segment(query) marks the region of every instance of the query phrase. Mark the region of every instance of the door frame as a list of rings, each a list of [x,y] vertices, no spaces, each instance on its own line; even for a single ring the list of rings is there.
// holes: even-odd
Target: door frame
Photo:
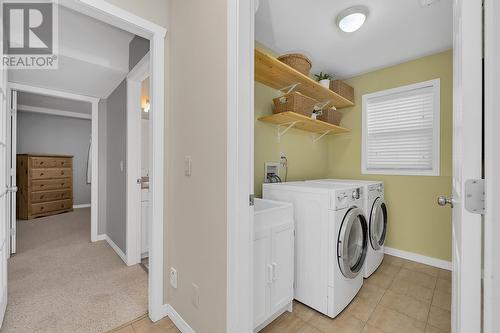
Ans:
[[[152,120],[152,151],[156,158],[150,169],[150,177],[155,180],[150,186],[151,214],[151,245],[149,256],[148,294],[148,314],[150,319],[155,322],[166,316],[168,312],[168,305],[163,301],[168,288],[164,288],[164,258],[166,254],[164,240],[167,236],[163,225],[168,223],[164,217],[164,205],[166,198],[164,179],[165,171],[165,160],[169,158],[169,153],[165,148],[168,144],[165,132],[169,125],[169,117],[165,115],[168,110],[165,106],[165,93],[166,89],[165,78],[165,58],[167,29],[129,12],[119,7],[102,0],[58,0],[59,4],[83,14],[144,38],[150,40],[151,73],[155,74],[151,76],[150,89],[150,120]]]
[[[500,55],[500,23],[498,19],[500,15],[500,5],[495,0],[484,0],[484,7],[484,99],[485,115],[484,126],[484,141],[485,153],[484,157],[485,165],[484,171],[486,200],[486,212],[484,218],[484,281],[483,300],[484,304],[483,321],[483,333],[500,332],[500,322],[496,317],[500,310],[500,266],[497,261],[500,256],[500,245],[497,241],[497,237],[500,233],[500,227],[498,223],[500,212],[498,204],[500,197],[500,178],[497,173],[500,167],[500,156],[497,143],[500,139],[500,134],[497,129],[500,122],[500,116],[496,107],[497,99],[496,95],[500,87],[500,63],[497,59]]]
[[[57,97],[67,99],[79,101],[91,104],[92,111],[91,118],[91,127],[92,157],[91,171],[92,175],[91,190],[91,231],[90,235],[91,243],[102,239],[102,236],[98,234],[98,220],[99,202],[98,198],[99,194],[98,187],[99,178],[98,169],[98,142],[98,110],[99,98],[92,97],[65,92],[56,90],[21,84],[9,81],[7,85],[7,90],[10,95],[12,90],[37,94],[47,96]],[[11,162],[15,166],[16,162],[15,160]],[[13,137],[12,140],[16,141],[18,140]],[[64,112],[60,115],[64,116]],[[17,114],[13,116],[17,118]],[[9,249],[10,247],[10,239],[9,241]],[[18,108],[18,111],[23,109]],[[16,143],[16,150],[17,148],[17,142]],[[39,109],[37,112],[41,112]]]
[[[142,112],[136,108],[140,108],[141,96],[141,85],[144,80],[150,76],[150,56],[149,51],[134,67],[127,76],[127,164],[127,185],[126,244],[126,251],[127,265],[133,265],[141,262],[141,237],[142,232],[141,225],[142,221],[141,210],[141,183],[138,182],[138,177],[141,177],[141,152],[142,148],[141,141],[136,138],[142,138],[141,134],[142,128]],[[149,154],[152,166],[156,157],[152,154]],[[151,134],[153,125],[152,121],[148,121]]]
[[[249,0],[247,1],[229,1],[227,11],[228,30],[227,35],[228,44],[227,63],[227,238],[227,271],[226,322],[227,332],[253,333],[253,208],[249,203],[249,195],[253,195],[254,191],[253,141],[254,135],[254,37],[255,14],[259,1]]]

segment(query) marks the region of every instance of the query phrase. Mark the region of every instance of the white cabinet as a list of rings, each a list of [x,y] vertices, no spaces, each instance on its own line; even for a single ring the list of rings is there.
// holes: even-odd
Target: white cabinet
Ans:
[[[254,239],[254,264],[253,268],[254,280],[254,327],[256,331],[260,330],[271,321],[284,312],[291,309],[293,299],[294,269],[294,233],[293,210],[291,206],[286,206],[288,211],[279,216],[275,210],[268,216],[262,214],[255,218]],[[259,213],[265,213],[265,211],[259,211]]]

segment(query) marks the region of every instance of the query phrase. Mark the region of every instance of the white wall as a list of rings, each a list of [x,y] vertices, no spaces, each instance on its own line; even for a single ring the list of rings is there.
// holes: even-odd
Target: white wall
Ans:
[[[63,117],[45,114],[34,113],[19,111],[18,116],[17,139],[17,153],[21,154],[25,153],[56,154],[73,155],[73,199],[75,205],[86,204],[90,204],[91,198],[90,184],[86,184],[87,159],[91,133],[91,121],[84,119]]]

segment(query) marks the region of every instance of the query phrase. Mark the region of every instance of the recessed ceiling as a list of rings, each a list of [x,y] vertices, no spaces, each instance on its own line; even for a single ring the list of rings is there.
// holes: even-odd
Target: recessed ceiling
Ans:
[[[18,91],[17,96],[17,101],[18,107],[21,111],[24,106],[47,109],[54,111],[67,111],[76,113],[91,114],[92,110],[91,103],[85,102],[50,96],[48,96],[32,93]]]
[[[260,0],[260,5],[256,15],[255,37],[258,42],[280,54],[295,52],[303,53],[310,58],[313,64],[313,72],[325,71],[331,73],[338,78],[347,78],[446,50],[452,48],[452,0],[439,0],[428,6],[422,6],[421,0],[334,0]],[[357,5],[364,5],[370,10],[366,22],[358,31],[351,33],[342,32],[337,26],[335,21],[338,14],[345,9]]]
[[[52,70],[43,69],[35,70],[27,69],[9,70],[9,81],[83,95],[101,98],[107,98],[110,94],[126,76],[129,71],[129,45],[134,35],[82,14],[76,12],[60,5],[58,10],[59,16],[59,68]]]

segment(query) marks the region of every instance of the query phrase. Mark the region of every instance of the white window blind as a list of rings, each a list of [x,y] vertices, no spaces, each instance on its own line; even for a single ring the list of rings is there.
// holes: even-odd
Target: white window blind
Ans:
[[[439,169],[439,91],[439,80],[430,81],[371,94],[363,95],[363,173],[389,174],[439,175]]]

